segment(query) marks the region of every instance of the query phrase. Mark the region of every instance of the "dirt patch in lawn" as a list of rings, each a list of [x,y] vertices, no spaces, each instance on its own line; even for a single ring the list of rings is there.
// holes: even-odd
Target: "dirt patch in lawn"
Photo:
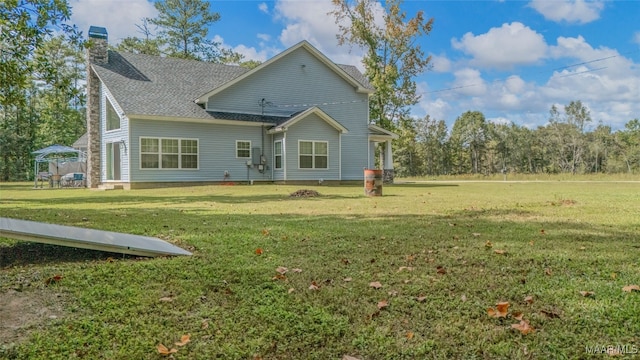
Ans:
[[[7,345],[13,343],[18,343],[27,338],[30,332],[36,329],[45,327],[48,322],[54,321],[64,316],[63,305],[63,297],[61,294],[45,290],[23,291],[10,290],[0,290],[0,333],[0,345]]]

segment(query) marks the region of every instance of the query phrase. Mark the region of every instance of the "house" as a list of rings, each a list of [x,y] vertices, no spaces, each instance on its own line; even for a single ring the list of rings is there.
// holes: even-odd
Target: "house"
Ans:
[[[292,183],[325,181],[330,182],[363,181],[363,168],[373,168],[375,163],[375,143],[389,142],[397,135],[370,124],[368,99],[373,90],[364,76],[353,66],[336,64],[307,42],[302,41],[253,69],[227,65],[119,52],[107,50],[107,29],[92,26],[89,31],[90,45],[87,56],[88,186],[134,188],[234,181],[262,181]],[[387,146],[384,164],[392,164],[391,146]]]

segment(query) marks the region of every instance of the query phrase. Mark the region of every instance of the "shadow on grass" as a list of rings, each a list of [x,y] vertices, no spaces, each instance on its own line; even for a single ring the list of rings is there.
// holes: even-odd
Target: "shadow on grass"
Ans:
[[[30,264],[51,264],[71,262],[100,261],[107,261],[110,259],[134,259],[138,257],[123,254],[61,246],[19,241],[14,244],[9,246],[0,246],[0,268],[15,266],[22,266]]]
[[[387,185],[384,186],[407,188],[429,188],[450,187],[458,187],[460,184],[446,183],[431,183],[421,182],[403,181],[401,182],[397,182],[393,184]]]

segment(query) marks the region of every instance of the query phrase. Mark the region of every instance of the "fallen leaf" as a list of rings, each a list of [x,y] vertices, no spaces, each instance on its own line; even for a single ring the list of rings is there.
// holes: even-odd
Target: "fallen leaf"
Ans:
[[[461,300],[462,302],[466,302],[467,300],[467,298],[465,294],[462,294],[461,296]]]
[[[170,296],[165,296],[167,297],[163,297],[159,299],[159,301],[164,302],[172,302],[173,300],[174,299]]]
[[[280,266],[276,268],[276,272],[278,272],[280,274],[285,275],[283,274],[287,273],[288,269],[286,267]]]
[[[546,268],[545,270],[545,274],[548,276],[551,276],[552,274],[552,270],[550,268]]]
[[[472,233],[472,234],[474,237],[478,237],[482,235],[479,233]]]
[[[410,331],[408,333],[407,331],[406,338],[409,340],[413,339],[414,335],[414,333]]]
[[[350,277],[346,277],[348,278],[344,278],[343,281],[348,282],[352,281],[352,278]]]
[[[524,302],[528,304],[532,304],[533,302],[533,298],[532,296],[528,296],[524,298]]]
[[[208,319],[203,319],[201,322],[201,329],[203,329],[203,330],[208,328],[209,326]]]
[[[522,320],[517,324],[512,324],[511,327],[521,332],[521,334],[526,335],[531,332],[534,332],[535,330],[526,320]]]
[[[421,295],[417,297],[416,296],[416,300],[419,302],[423,302],[426,301],[427,297],[428,296]]]
[[[586,247],[583,246],[578,249],[582,250],[586,250]]]
[[[258,248],[255,250],[255,254],[257,255],[261,255],[263,252],[264,251],[260,248]]]
[[[269,230],[265,228],[265,229],[262,230],[262,235],[265,236],[266,236],[270,235],[270,231]]]
[[[52,283],[56,283],[62,280],[63,276],[61,275],[55,275],[52,277],[50,277],[45,280],[45,283],[47,286],[51,284]]]
[[[492,308],[487,308],[487,312],[490,317],[500,318],[498,317],[506,317],[508,312],[508,309],[510,305],[509,302],[500,302],[496,304],[496,309]]]
[[[454,227],[457,225],[454,223],[449,223],[449,226]]]
[[[617,275],[615,272],[610,274],[611,278],[611,279],[615,280]]]
[[[534,242],[532,239],[529,243],[530,246],[534,246]]]
[[[411,271],[413,271],[414,268],[412,267],[403,266],[399,267],[399,268],[397,272],[400,272],[404,270]]]
[[[295,268],[291,270],[293,273],[301,273],[302,271],[303,270],[299,268]]]
[[[109,256],[106,260],[106,262],[113,263],[115,261],[114,258],[110,257]]]
[[[378,302],[377,305],[378,309],[381,310],[387,307],[388,307],[388,301],[386,299]]]
[[[584,297],[592,297],[596,294],[594,292],[590,291],[580,291],[580,294]]]
[[[350,264],[350,260],[349,260],[345,258],[341,259],[342,263],[346,265]]]
[[[513,318],[520,321],[523,320],[523,313],[521,312],[513,312],[511,315]]]
[[[312,281],[311,285],[309,286],[309,290],[319,290],[320,287],[318,285],[315,281]]]
[[[285,280],[288,278],[285,275],[281,274],[277,274],[271,279],[274,280]]]
[[[628,285],[622,288],[622,290],[626,292],[639,291],[640,291],[640,286],[636,285]]]
[[[162,355],[169,355],[177,352],[178,350],[174,348],[169,349],[161,343],[157,345],[157,351]]]
[[[182,335],[182,336],[179,342],[176,342],[175,345],[180,347],[185,345],[191,341],[190,338],[190,334],[185,334],[187,335]]]
[[[377,282],[372,282],[368,285],[373,288],[378,289],[382,287],[382,284],[381,283],[376,281]]]
[[[543,229],[541,229],[540,232],[543,236],[545,234],[545,230]]]
[[[415,259],[415,255],[407,255],[406,257],[406,261],[409,262],[413,262]]]
[[[446,269],[444,267],[440,266],[439,265],[436,269],[438,274],[442,274],[443,275],[447,273]]]
[[[390,291],[388,293],[389,296],[396,296],[398,295],[398,291],[394,290]]]
[[[501,255],[502,255],[506,254],[506,250],[501,250],[498,249],[494,250],[495,253]]]
[[[486,248],[490,248],[494,245],[489,241],[486,241],[485,246]]]
[[[288,291],[288,294],[290,294],[296,290],[294,288],[290,288]]]

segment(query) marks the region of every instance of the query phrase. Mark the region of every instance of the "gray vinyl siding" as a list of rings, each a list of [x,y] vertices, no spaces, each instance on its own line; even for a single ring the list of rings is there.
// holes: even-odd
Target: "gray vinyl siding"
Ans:
[[[261,99],[265,99],[268,105],[264,109],[267,114],[289,115],[313,106],[317,106],[349,130],[342,137],[342,180],[363,180],[363,169],[368,163],[368,95],[356,92],[355,88],[333,70],[303,48],[299,48],[278,61],[274,62],[240,82],[211,97],[207,104],[208,109],[245,112],[260,114],[262,110],[260,106]],[[290,180],[289,175],[288,168],[286,178]]]
[[[251,148],[262,148],[262,128],[258,126],[242,126],[166,121],[131,119],[131,182],[167,182],[224,181],[271,180],[272,154],[272,145],[269,135],[264,135],[264,152],[267,162],[268,169],[261,173],[255,168],[247,169],[247,159],[241,158],[236,158],[236,140],[251,141]],[[198,139],[198,169],[140,169],[140,141],[141,137]],[[225,170],[229,172],[230,178],[224,179]]]
[[[286,171],[286,180],[316,180],[320,179],[329,180],[340,180],[340,138],[339,131],[320,118],[316,114],[312,114],[301,120],[289,128],[286,134],[286,157],[285,161]],[[300,140],[307,141],[326,141],[328,144],[328,169],[299,169],[299,156],[298,148]]]
[[[101,182],[107,181],[107,143],[114,143],[124,141],[124,145],[121,150],[120,156],[121,156],[121,182],[128,182],[130,179],[130,160],[128,148],[129,144],[128,138],[129,132],[129,121],[127,117],[123,115],[124,113],[119,105],[104,84],[101,84],[101,92],[103,95],[100,100],[101,101],[100,108],[100,128],[102,140],[101,142],[100,167],[100,174]],[[120,118],[120,129],[116,130],[106,131],[106,125],[107,117],[106,112],[107,106],[106,101],[109,101]]]

